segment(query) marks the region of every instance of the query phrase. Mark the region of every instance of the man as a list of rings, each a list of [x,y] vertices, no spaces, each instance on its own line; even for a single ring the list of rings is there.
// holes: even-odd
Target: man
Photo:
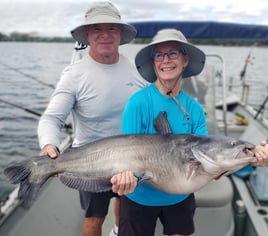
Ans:
[[[101,138],[121,133],[121,115],[124,106],[127,100],[135,91],[144,86],[145,83],[138,74],[134,66],[127,58],[119,54],[119,45],[128,43],[135,37],[136,33],[135,28],[128,24],[121,21],[119,12],[113,4],[109,2],[94,2],[84,16],[86,19],[85,24],[79,26],[71,31],[73,37],[76,41],[89,45],[89,54],[82,59],[72,64],[65,69],[46,110],[40,120],[38,128],[38,133],[41,150],[40,155],[46,155],[52,158],[56,158],[59,153],[58,149],[60,144],[60,130],[69,114],[72,113],[74,124],[74,140],[72,146],[77,147]],[[81,207],[85,210],[85,219],[83,225],[83,236],[101,236],[101,228],[108,210],[110,198],[118,196],[112,192],[95,194],[87,192],[80,192]],[[115,206],[115,222],[118,226],[119,201],[117,200]],[[111,235],[116,235],[117,227],[111,233]]]

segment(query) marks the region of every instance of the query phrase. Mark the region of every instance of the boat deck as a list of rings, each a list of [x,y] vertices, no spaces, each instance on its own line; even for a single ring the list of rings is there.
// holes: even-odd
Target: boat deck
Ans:
[[[24,236],[46,236],[50,235],[65,236],[82,235],[82,225],[84,214],[80,207],[78,191],[65,187],[56,177],[48,182],[40,194],[33,206],[28,210],[17,207],[16,209],[0,227],[0,235],[11,236],[19,235]],[[196,193],[197,208],[195,217],[196,227],[196,232],[194,236],[206,235],[211,236],[221,232],[225,232],[218,236],[231,236],[233,231],[234,224],[233,223],[231,207],[231,201],[233,194],[231,182],[228,177],[222,177],[219,181],[214,181]],[[103,227],[103,236],[108,236],[111,229],[114,223],[113,208],[113,200],[111,201],[109,212]],[[215,215],[213,223],[214,227],[207,227],[207,216]],[[162,226],[158,221],[156,228],[155,235],[158,236],[162,235]],[[222,214],[217,214],[219,209]]]
[[[3,224],[0,228],[0,235],[11,236],[19,235],[24,236],[46,236],[50,235],[65,236],[82,235],[82,224],[84,217],[84,213],[80,207],[79,196],[78,192],[63,185],[59,180],[55,178],[48,183],[32,207],[28,210],[18,207],[15,212],[9,216],[9,220],[3,223]],[[104,223],[102,236],[108,235],[114,223],[113,208],[113,200],[111,200],[109,212],[107,217]],[[158,223],[155,235],[161,235],[161,225]]]

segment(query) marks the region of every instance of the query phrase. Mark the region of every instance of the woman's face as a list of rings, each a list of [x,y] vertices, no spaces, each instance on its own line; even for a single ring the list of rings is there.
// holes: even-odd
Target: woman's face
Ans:
[[[181,75],[185,67],[188,65],[189,61],[189,56],[182,53],[181,49],[179,44],[175,42],[165,42],[158,45],[154,48],[153,59],[153,61],[158,80],[159,79],[163,82],[172,82],[172,81],[176,82],[179,77],[181,77]]]

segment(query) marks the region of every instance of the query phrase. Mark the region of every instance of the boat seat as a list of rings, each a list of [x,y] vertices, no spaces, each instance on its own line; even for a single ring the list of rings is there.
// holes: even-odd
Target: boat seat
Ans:
[[[194,219],[195,221],[195,232],[192,236],[234,236],[234,219],[232,206],[233,190],[231,181],[228,177],[224,176],[217,180],[213,181],[199,191],[195,193],[197,207]],[[211,226],[213,227],[208,227],[208,221]]]

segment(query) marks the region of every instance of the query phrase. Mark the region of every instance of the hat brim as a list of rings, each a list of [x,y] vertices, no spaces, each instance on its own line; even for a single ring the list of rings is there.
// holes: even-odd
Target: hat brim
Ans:
[[[152,55],[154,47],[158,44],[165,42],[172,41],[177,42],[181,47],[185,48],[187,53],[189,56],[189,63],[182,74],[182,77],[185,78],[199,74],[203,69],[205,64],[205,60],[206,58],[204,53],[200,49],[189,43],[186,43],[182,41],[177,40],[173,40],[163,39],[160,41],[156,41],[152,43],[149,44],[138,52],[135,58],[135,63],[137,68],[139,72],[145,80],[152,83],[156,80],[156,76],[155,71],[153,65]]]
[[[100,24],[117,24],[121,26],[122,28],[122,34],[121,38],[120,45],[126,44],[132,41],[135,37],[137,33],[136,29],[132,25],[125,23],[124,23],[120,20],[116,20],[116,19],[112,17],[110,18],[106,16],[98,16],[93,18],[90,23],[84,24],[77,27],[71,31],[71,34],[74,39],[78,42],[87,45],[89,44],[87,36],[88,27],[89,25]]]

